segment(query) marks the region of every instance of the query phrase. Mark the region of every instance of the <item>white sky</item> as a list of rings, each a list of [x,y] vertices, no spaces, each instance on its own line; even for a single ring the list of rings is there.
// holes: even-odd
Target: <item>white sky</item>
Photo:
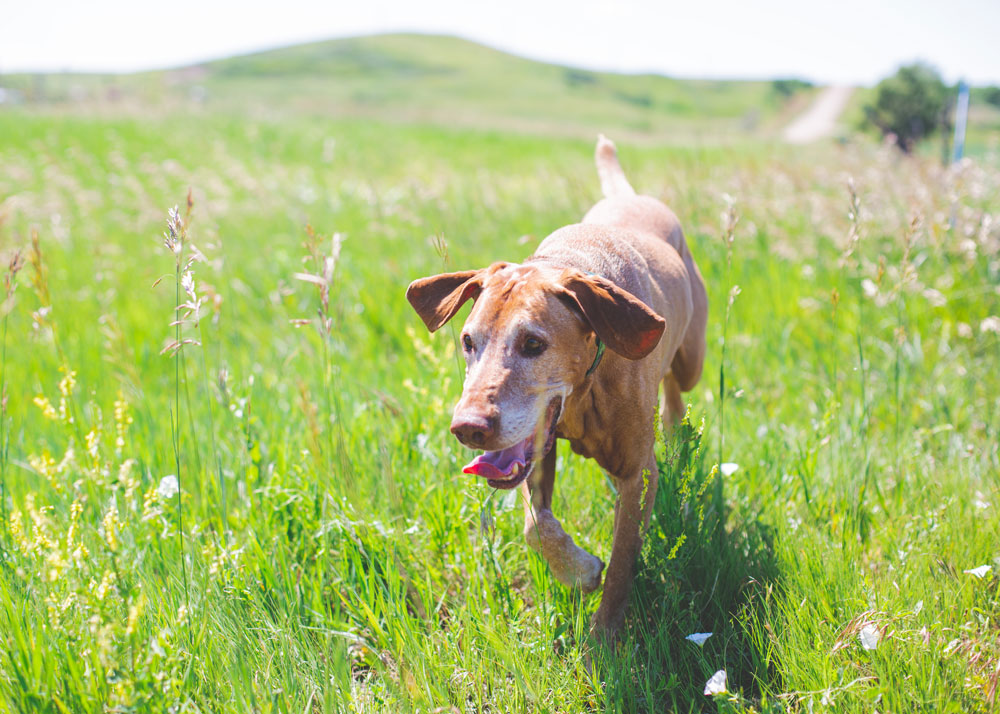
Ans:
[[[805,0],[581,0],[558,2],[549,0],[245,0],[0,0],[0,71],[130,71],[168,67],[298,42],[388,31],[412,31],[455,34],[528,57],[588,68],[630,72],[648,71],[681,77],[765,78],[794,75],[823,83],[872,84],[902,63],[920,58],[934,64],[951,82],[962,77],[976,84],[1000,84],[1000,0],[842,0],[833,4]]]

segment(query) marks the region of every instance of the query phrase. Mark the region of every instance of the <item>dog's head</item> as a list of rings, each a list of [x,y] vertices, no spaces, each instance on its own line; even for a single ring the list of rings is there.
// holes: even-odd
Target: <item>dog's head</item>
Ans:
[[[543,265],[496,263],[484,269],[439,275],[414,281],[407,290],[407,298],[432,333],[441,327],[470,299],[476,301],[459,337],[467,366],[462,396],[454,410],[451,430],[464,445],[485,451],[464,468],[465,472],[486,477],[494,488],[513,488],[528,476],[536,460],[540,460],[552,447],[564,399],[585,380],[598,352],[598,339],[611,350],[631,360],[642,359],[655,348],[664,330],[665,321],[637,298],[604,278],[572,270]]]

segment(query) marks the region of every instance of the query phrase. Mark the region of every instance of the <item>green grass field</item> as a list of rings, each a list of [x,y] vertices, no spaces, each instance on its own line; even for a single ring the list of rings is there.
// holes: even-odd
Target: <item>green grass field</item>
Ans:
[[[523,541],[520,504],[459,471],[468,454],[447,431],[462,379],[450,329],[428,336],[402,295],[414,277],[526,257],[547,233],[578,218],[599,195],[590,139],[321,117],[243,118],[224,112],[123,118],[30,109],[0,113],[0,269],[10,276],[3,299],[0,572],[0,708],[28,712],[329,712],[996,711],[1000,673],[1000,172],[987,162],[949,171],[860,143],[793,149],[765,142],[733,145],[618,143],[632,184],[668,202],[679,215],[710,292],[709,351],[703,379],[689,397],[690,421],[660,445],[662,479],[624,634],[616,648],[590,641],[587,624],[600,599],[562,588]],[[560,444],[555,513],[582,547],[608,559],[614,496],[608,477]],[[177,204],[184,239],[180,254],[163,245],[169,210]],[[705,697],[705,681],[723,668],[730,693]],[[739,217],[730,247],[720,216],[732,207]],[[694,632],[713,632],[702,648],[684,638]],[[189,296],[177,276],[188,268],[194,277]],[[176,305],[199,301],[199,321]]]

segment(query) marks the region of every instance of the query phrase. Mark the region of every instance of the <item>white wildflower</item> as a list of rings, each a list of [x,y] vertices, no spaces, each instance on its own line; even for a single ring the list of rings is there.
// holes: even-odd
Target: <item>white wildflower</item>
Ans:
[[[878,647],[881,637],[879,629],[876,625],[869,623],[861,628],[859,635],[859,639],[862,647],[866,650],[874,650]]]
[[[157,489],[157,493],[162,499],[167,500],[177,495],[179,488],[179,483],[177,477],[174,475],[167,475],[162,478]]]
[[[979,328],[981,333],[991,332],[996,334],[1000,334],[1000,317],[996,316],[990,316],[983,319],[980,323]]]
[[[992,566],[988,565],[983,565],[975,568],[963,570],[964,573],[973,575],[978,578],[983,578],[992,570]]]
[[[727,680],[727,674],[725,670],[717,670],[706,683],[703,695],[710,696],[727,692],[726,686]]]
[[[708,632],[706,633],[694,633],[689,635],[685,637],[685,639],[694,643],[700,647],[703,647],[707,639],[711,637],[714,633]]]
[[[933,288],[926,288],[922,293],[925,299],[927,299],[930,304],[935,307],[939,307],[944,306],[947,302],[946,297],[939,291]]]
[[[732,462],[725,462],[720,465],[720,470],[723,475],[727,477],[731,475],[737,471],[740,465]]]

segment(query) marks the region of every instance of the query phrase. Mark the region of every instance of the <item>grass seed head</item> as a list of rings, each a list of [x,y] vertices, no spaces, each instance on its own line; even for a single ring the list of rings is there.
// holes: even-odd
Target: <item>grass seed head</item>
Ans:
[[[429,238],[432,247],[445,266],[446,266],[450,263],[449,245],[447,239],[441,234],[435,234]]]
[[[42,307],[46,308],[51,306],[48,282],[48,270],[44,261],[37,229],[33,229],[31,236],[31,249],[29,255],[29,261],[33,270],[31,279],[31,283],[35,293]]]
[[[183,220],[180,216],[178,207],[176,205],[168,210],[167,227],[167,231],[163,233],[163,239],[164,245],[170,252],[176,256],[180,256],[183,250],[184,228],[184,224]]]
[[[24,260],[20,250],[15,250],[11,255],[8,262],[7,270],[4,276],[4,286],[6,299],[10,299],[13,295],[16,288],[16,279],[17,275],[24,265]]]

